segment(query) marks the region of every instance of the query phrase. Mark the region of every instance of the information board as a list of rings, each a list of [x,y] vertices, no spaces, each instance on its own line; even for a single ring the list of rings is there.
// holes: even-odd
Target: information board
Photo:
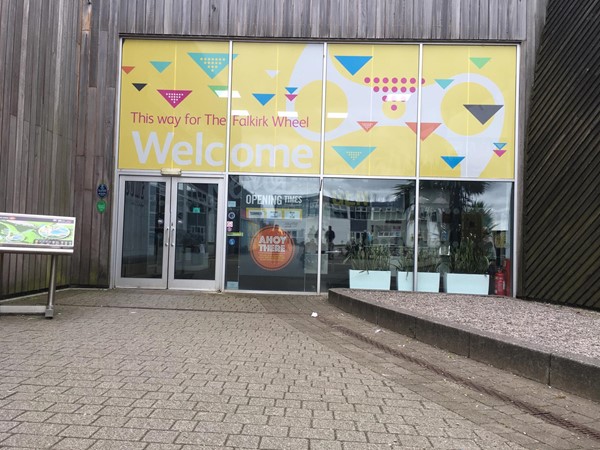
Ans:
[[[15,252],[48,253],[72,253],[74,247],[76,218],[72,217],[18,214],[0,212],[0,251]]]

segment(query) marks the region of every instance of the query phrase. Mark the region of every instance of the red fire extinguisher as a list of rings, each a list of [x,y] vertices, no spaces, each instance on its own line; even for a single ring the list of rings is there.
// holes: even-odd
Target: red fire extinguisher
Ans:
[[[498,270],[495,275],[495,294],[498,295],[505,295],[505,276],[502,267],[499,267]]]

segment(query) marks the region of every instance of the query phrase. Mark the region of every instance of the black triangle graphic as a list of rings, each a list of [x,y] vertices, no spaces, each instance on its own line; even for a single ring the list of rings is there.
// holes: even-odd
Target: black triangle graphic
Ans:
[[[501,109],[504,105],[464,105],[467,110],[483,125]]]
[[[141,91],[146,85],[147,87],[147,83],[132,83],[135,88],[139,91]]]

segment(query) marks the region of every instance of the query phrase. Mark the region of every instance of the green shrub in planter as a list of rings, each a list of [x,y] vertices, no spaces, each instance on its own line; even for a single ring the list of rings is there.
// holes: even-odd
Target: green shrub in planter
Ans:
[[[489,260],[486,254],[484,245],[475,241],[469,237],[464,237],[461,241],[460,245],[451,251],[451,269],[452,273],[479,274],[487,274],[489,266]]]
[[[376,244],[369,245],[361,243],[350,247],[347,255],[343,262],[346,263],[350,261],[352,270],[369,271],[390,271],[390,249],[388,245]]]

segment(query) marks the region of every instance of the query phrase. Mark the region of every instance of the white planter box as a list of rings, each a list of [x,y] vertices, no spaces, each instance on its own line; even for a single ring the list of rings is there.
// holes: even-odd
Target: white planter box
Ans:
[[[413,272],[398,271],[396,276],[397,284],[397,291],[413,291]]]
[[[488,295],[489,287],[489,275],[485,274],[471,274],[445,273],[444,278],[445,292],[450,293],[458,293],[482,295]]]
[[[418,272],[418,281],[417,292],[439,292],[440,278],[440,272]]]
[[[439,292],[439,286],[440,274],[437,272],[429,273],[431,272],[417,272],[418,284],[417,292]],[[413,291],[413,272],[405,272],[399,271],[397,274],[397,291]]]
[[[350,289],[361,289],[384,290],[390,290],[391,280],[391,271],[369,271],[349,270],[350,284]]]

